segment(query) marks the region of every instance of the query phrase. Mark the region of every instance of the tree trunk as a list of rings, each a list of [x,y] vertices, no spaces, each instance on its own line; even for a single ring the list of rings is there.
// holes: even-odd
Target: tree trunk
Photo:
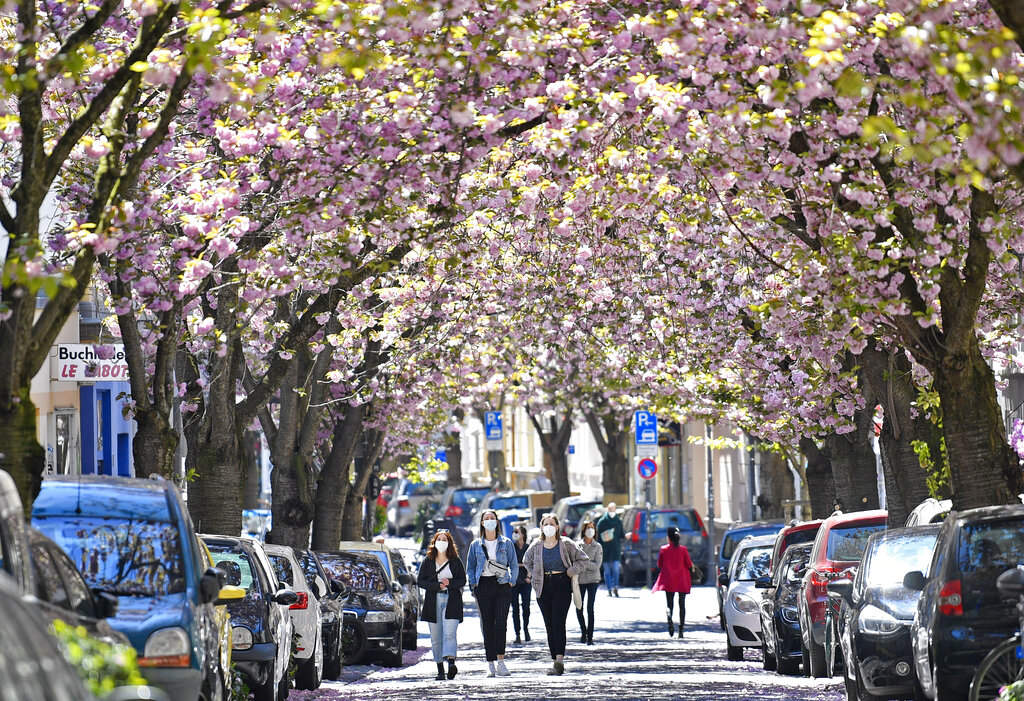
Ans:
[[[174,460],[180,439],[177,431],[171,422],[171,416],[154,408],[144,411],[135,413],[137,429],[132,445],[135,473],[137,477],[148,477],[155,474],[170,479],[173,475]]]
[[[461,440],[461,429],[465,415],[464,409],[458,408],[452,412],[451,418],[459,430],[450,430],[445,432],[444,446],[446,451],[447,473],[447,487],[461,487],[463,482]]]
[[[832,466],[826,451],[822,450],[813,439],[804,437],[800,441],[800,450],[807,460],[806,476],[807,486],[806,492],[810,503],[812,519],[822,519],[830,515],[834,510],[836,494],[836,490],[833,478]]]
[[[761,464],[758,506],[761,510],[761,516],[765,519],[779,519],[785,517],[785,510],[782,501],[794,499],[795,491],[792,472],[783,456],[776,452],[757,448],[760,452],[760,458]]]
[[[45,451],[38,441],[36,433],[36,409],[29,398],[29,392],[26,387],[22,392],[20,401],[4,409],[0,408],[0,466],[10,474],[16,483],[26,515],[30,514],[33,499],[38,494],[45,468]]]
[[[241,437],[236,431],[232,419],[221,416],[207,423],[209,430],[196,441],[190,439],[190,445],[199,447],[189,451],[187,461],[190,471],[194,471],[194,476],[187,486],[188,508],[197,530],[204,533],[236,536],[242,531],[241,505],[243,472]]]
[[[954,508],[960,510],[989,505],[1019,503],[1018,494],[1024,490],[1016,457],[1008,443],[996,395],[994,375],[981,353],[975,336],[962,354],[947,353],[940,361],[940,371],[934,374],[934,385],[940,397],[945,443],[950,463],[952,497]]]
[[[363,494],[359,491],[357,493],[351,484],[346,495],[344,512],[342,518],[342,528],[340,541],[358,541],[362,540],[363,509]]]
[[[348,408],[343,416],[335,420],[331,451],[318,479],[315,501],[316,506],[313,523],[313,550],[337,550],[343,534],[343,516],[347,510],[350,469],[362,428],[362,423],[367,409],[366,405]]]
[[[545,433],[535,415],[527,409],[528,414],[540,439],[543,451],[548,457],[551,464],[553,499],[558,500],[570,496],[570,488],[568,474],[568,459],[567,452],[572,430],[572,412],[568,411],[561,417],[562,421],[556,430],[551,433]]]
[[[628,497],[628,464],[626,456],[626,445],[629,437],[628,418],[626,427],[611,414],[604,414],[600,418],[592,411],[586,411],[584,415],[602,457],[602,484],[605,501],[612,500],[626,501]]]
[[[825,440],[830,458],[835,489],[836,501],[844,512],[850,512],[879,509],[879,500],[876,456],[872,446],[873,430],[873,411],[869,409],[857,410],[854,415],[856,430],[850,433],[826,435]]]
[[[508,489],[506,468],[504,451],[500,450],[487,450],[487,457],[492,488],[500,491]]]

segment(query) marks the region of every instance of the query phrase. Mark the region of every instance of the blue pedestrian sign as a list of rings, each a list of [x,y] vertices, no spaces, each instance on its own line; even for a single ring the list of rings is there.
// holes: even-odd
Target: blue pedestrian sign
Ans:
[[[652,479],[657,473],[657,464],[652,458],[644,458],[639,461],[637,469],[640,476],[646,480]]]
[[[489,411],[485,413],[485,439],[489,441],[500,441],[503,437],[502,414],[500,411]]]
[[[635,411],[635,437],[636,445],[658,445],[658,426],[656,414],[646,411]]]

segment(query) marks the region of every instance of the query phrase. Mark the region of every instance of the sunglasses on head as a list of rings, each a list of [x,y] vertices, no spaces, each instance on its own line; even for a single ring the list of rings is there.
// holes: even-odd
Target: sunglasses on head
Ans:
[[[437,529],[434,534],[448,534],[450,530],[446,529]]]

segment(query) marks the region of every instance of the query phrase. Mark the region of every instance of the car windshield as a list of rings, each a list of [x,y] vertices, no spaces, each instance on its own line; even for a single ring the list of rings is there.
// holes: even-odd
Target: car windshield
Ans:
[[[737,532],[732,534],[727,534],[723,539],[723,543],[721,547],[720,558],[726,561],[730,560],[734,552],[737,545],[742,538]]]
[[[290,561],[287,557],[280,555],[272,555],[268,553],[268,556],[274,568],[274,572],[277,579],[282,585],[290,586],[294,584],[293,577],[293,573]]]
[[[936,540],[937,533],[927,534],[903,534],[885,538],[877,542],[870,553],[869,561],[865,563],[864,582],[866,587],[876,589],[889,589],[895,587],[901,587],[905,574],[912,571],[919,571],[927,573]]]
[[[566,516],[566,520],[579,521],[585,513],[594,507],[601,504],[601,502],[586,502],[570,505],[569,505]]]
[[[740,552],[736,566],[734,581],[751,581],[767,575],[771,556],[772,545],[750,548]]]
[[[454,491],[452,498],[452,504],[463,507],[476,505],[484,498],[489,491],[489,488],[482,488],[478,489],[467,489]]]
[[[885,522],[873,524],[863,524],[835,527],[830,530],[826,549],[826,557],[833,561],[860,561],[866,546],[867,539],[875,532],[886,528]]]
[[[507,510],[524,509],[529,507],[529,498],[525,495],[519,496],[495,497],[486,508],[495,510]]]
[[[331,578],[341,581],[357,591],[380,593],[389,592],[389,587],[383,569],[379,563],[372,560],[355,559],[325,554],[321,557],[321,562]]]
[[[60,517],[49,516],[34,518],[34,525],[62,547],[91,586],[118,595],[150,597],[185,592],[184,565],[177,526],[171,523],[96,517]]]
[[[247,596],[258,595],[262,592],[258,577],[255,572],[253,563],[247,553],[236,551],[230,546],[226,545],[208,544],[215,561],[215,566],[226,573],[225,584],[238,586],[247,590]]]
[[[785,537],[784,546],[787,548],[793,545],[805,543],[810,543],[814,541],[818,532],[818,528],[807,528],[797,531],[791,532]]]
[[[792,550],[792,554],[788,554],[787,558],[782,569],[783,575],[788,583],[792,583],[801,580],[804,575],[803,569],[799,573],[795,572],[798,566],[806,565],[809,560],[811,547],[806,546]]]
[[[675,526],[681,531],[693,531],[698,530],[692,516],[688,513],[676,511],[661,511],[657,512],[652,512],[650,516],[652,526],[655,532],[665,532],[669,526]]]

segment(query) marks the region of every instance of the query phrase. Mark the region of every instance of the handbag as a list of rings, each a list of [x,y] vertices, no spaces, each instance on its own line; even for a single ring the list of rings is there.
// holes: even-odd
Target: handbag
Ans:
[[[488,558],[485,565],[486,572],[497,577],[506,577],[509,571],[508,567]]]
[[[693,564],[691,570],[693,579],[699,581],[703,579],[703,571],[697,564]]]
[[[580,588],[578,575],[571,575],[572,596],[574,605],[579,610],[583,610],[583,598]]]

